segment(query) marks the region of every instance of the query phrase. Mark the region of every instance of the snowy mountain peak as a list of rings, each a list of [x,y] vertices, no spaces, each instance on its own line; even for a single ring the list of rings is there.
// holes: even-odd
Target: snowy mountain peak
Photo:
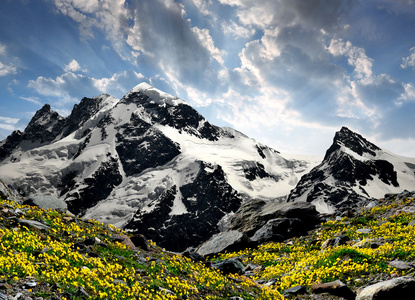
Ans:
[[[334,152],[340,148],[343,147],[350,150],[360,156],[376,157],[376,151],[381,150],[379,147],[368,141],[358,133],[352,131],[346,127],[342,127],[340,131],[336,132],[333,142],[332,146],[328,149],[326,153],[325,158],[326,159]]]
[[[186,102],[179,98],[175,96],[173,96],[158,89],[152,86],[147,83],[144,82],[139,84],[129,91],[124,97],[124,98],[128,98],[132,96],[133,94],[138,93],[144,95],[146,95],[149,99],[149,101],[153,102],[159,105],[163,105],[166,104],[170,106],[176,106],[180,104],[187,104]]]
[[[31,126],[22,134],[16,133],[0,143],[0,172],[3,180],[27,196],[42,195],[55,197],[57,201],[65,202],[72,213],[137,231],[174,250],[183,250],[189,246],[196,246],[220,230],[219,225],[237,210],[244,200],[259,199],[266,201],[283,201],[302,175],[316,165],[317,161],[284,156],[276,151],[236,131],[212,125],[193,108],[180,99],[142,82],[133,88],[120,101],[106,94],[91,98],[83,98],[66,118],[61,117],[46,106],[36,114]],[[47,140],[38,138],[51,136]]]
[[[350,206],[358,205],[373,198],[381,198],[388,193],[398,193],[405,189],[412,190],[415,185],[415,177],[412,169],[415,159],[410,159],[398,156],[382,149],[367,140],[359,134],[344,127],[336,133],[332,145],[327,151],[323,161],[309,173],[302,177],[297,186],[293,189],[288,197],[289,201],[301,201],[312,202],[320,212],[331,213],[339,209],[346,209]]]

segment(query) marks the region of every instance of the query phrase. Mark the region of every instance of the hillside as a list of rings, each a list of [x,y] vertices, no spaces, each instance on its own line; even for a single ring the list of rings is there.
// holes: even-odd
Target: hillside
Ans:
[[[354,299],[356,294],[363,300],[364,288],[370,285],[392,279],[405,280],[407,284],[392,291],[397,295],[414,290],[415,249],[412,244],[415,237],[415,193],[406,192],[399,195],[391,196],[373,202],[353,218],[339,218],[325,222],[305,236],[278,243],[270,242],[253,249],[246,249],[239,252],[221,254],[206,261],[193,252],[180,254],[166,251],[139,235],[128,238],[125,233],[111,225],[105,225],[93,220],[83,221],[74,215],[54,210],[44,210],[5,200],[0,201],[0,277],[0,296],[3,300],[7,296],[18,299],[109,299],[282,299],[281,292],[288,299]],[[236,271],[242,275],[229,274]]]

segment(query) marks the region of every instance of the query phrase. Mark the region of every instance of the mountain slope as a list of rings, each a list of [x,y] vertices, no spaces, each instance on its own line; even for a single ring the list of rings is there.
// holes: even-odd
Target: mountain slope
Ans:
[[[345,127],[335,134],[332,146],[328,149],[322,162],[301,178],[297,186],[290,193],[287,201],[304,201],[313,203],[320,212],[327,213],[332,213],[337,209],[346,209],[350,206],[358,205],[362,201],[374,198],[381,198],[388,193],[398,193],[404,189],[413,190],[415,186],[415,159],[402,157],[389,152],[378,147],[361,136]]]
[[[0,172],[2,179],[26,195],[51,195],[67,202],[70,211],[86,218],[93,218],[105,223],[112,223],[119,227],[139,231],[172,250],[182,250],[189,246],[195,246],[220,230],[217,225],[238,209],[242,201],[255,198],[267,201],[284,200],[301,176],[318,163],[314,158],[286,158],[278,152],[232,129],[214,126],[184,101],[143,83],[135,87],[120,100],[107,95],[83,99],[73,110],[70,116],[63,118],[46,106],[38,112],[23,133],[16,132],[0,143]]]

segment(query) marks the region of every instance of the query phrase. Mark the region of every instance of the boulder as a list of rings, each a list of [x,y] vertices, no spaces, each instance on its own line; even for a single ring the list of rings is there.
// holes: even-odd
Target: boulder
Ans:
[[[49,226],[37,221],[33,220],[21,219],[17,219],[17,221],[20,225],[28,227],[34,227],[40,230],[47,230],[50,228]]]
[[[412,299],[410,295],[415,295],[415,279],[409,276],[404,276],[395,278],[389,280],[376,283],[377,284],[370,285],[361,290],[355,300],[378,300],[401,299]]]
[[[342,297],[349,300],[355,299],[355,295],[353,291],[348,288],[344,283],[339,280],[335,280],[335,281],[325,283],[317,284],[313,284],[311,287],[312,292],[316,294],[325,293],[329,293],[329,294],[337,296]]]
[[[397,260],[393,260],[395,261],[390,261],[388,264],[393,267],[399,270],[409,270],[414,268],[414,264],[413,263]]]
[[[350,240],[347,236],[343,235],[341,235],[336,237],[325,240],[321,246],[321,249],[324,249],[328,247],[335,247],[346,244],[346,242]]]
[[[295,236],[299,236],[303,234],[306,234],[306,230],[303,229],[308,227],[298,218],[287,218],[283,217],[269,220],[266,224],[256,231],[251,240],[256,243],[259,244],[271,241],[280,242],[288,238]]]
[[[148,241],[144,235],[140,234],[135,234],[130,238],[135,247],[140,248],[143,250],[149,251],[150,250]]]
[[[223,274],[227,275],[228,274],[237,274],[241,275],[244,273],[245,269],[242,263],[237,259],[227,259],[215,263],[211,266],[214,268],[220,270]]]
[[[233,231],[222,232],[215,235],[210,239],[202,244],[198,247],[196,252],[201,255],[205,256],[209,256],[224,252],[225,251],[238,251],[242,249],[246,248],[250,246],[250,242],[248,238],[244,233],[235,230],[231,230]]]
[[[297,286],[295,286],[291,288],[284,290],[284,294],[291,295],[306,294],[307,292],[307,288],[305,286],[301,285]]]
[[[206,262],[206,260],[203,256],[196,252],[194,248],[189,248],[182,252],[182,256],[186,257],[190,259],[195,262]]]
[[[230,229],[233,230],[238,230],[243,232],[250,236],[254,235],[256,231],[266,224],[270,220],[280,218],[298,219],[302,221],[304,226],[303,228],[305,232],[314,228],[320,221],[318,212],[313,204],[305,202],[296,202],[282,203],[274,201],[252,200],[242,205],[235,214],[235,215],[231,222]]]
[[[130,238],[128,236],[119,234],[115,234],[111,236],[111,239],[115,241],[119,242],[125,245],[130,248],[130,249],[135,250],[136,248],[134,244]]]

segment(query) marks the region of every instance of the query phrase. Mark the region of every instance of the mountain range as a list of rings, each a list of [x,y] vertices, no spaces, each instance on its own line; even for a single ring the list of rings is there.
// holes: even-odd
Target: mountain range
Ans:
[[[398,156],[376,146],[358,134],[344,127],[337,133],[324,158],[283,154],[233,129],[213,125],[183,100],[144,83],[140,83],[119,100],[106,94],[91,98],[83,98],[67,117],[60,116],[47,104],[37,111],[23,133],[17,130],[0,143],[0,179],[27,200],[38,204],[53,203],[85,218],[113,224],[128,231],[139,232],[170,250],[181,251],[190,246],[196,246],[218,232],[227,230],[231,220],[242,204],[254,200],[269,202],[303,201],[313,203],[320,213],[332,213],[350,206],[358,206],[363,201],[415,187],[415,159]]]

